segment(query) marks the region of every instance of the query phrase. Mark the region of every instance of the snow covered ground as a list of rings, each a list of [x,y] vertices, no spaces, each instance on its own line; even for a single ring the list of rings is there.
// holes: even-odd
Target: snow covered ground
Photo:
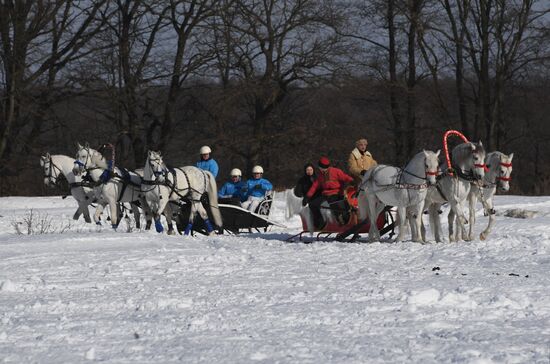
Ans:
[[[480,363],[550,363],[550,197],[498,196],[495,203],[499,214],[494,232],[487,241],[436,244],[400,243],[331,243],[297,244],[282,241],[300,228],[299,220],[283,220],[283,202],[276,199],[272,218],[289,226],[266,234],[187,238],[142,231],[118,232],[70,220],[77,204],[69,198],[0,198],[0,361],[19,363],[135,362],[238,363],[251,362],[350,363],[457,362]],[[36,218],[53,217],[55,234],[16,235],[13,224],[22,221],[32,207]],[[506,217],[505,211],[515,208],[536,212],[534,217],[525,219]],[[479,211],[477,232],[488,222]]]

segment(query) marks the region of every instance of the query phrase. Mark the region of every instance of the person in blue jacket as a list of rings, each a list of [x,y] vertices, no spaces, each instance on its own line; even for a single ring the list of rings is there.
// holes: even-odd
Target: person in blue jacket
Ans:
[[[266,179],[263,178],[263,168],[258,165],[252,169],[253,178],[248,180],[246,186],[246,201],[242,202],[242,207],[250,211],[255,211],[261,201],[265,198],[266,192],[273,190],[273,185]]]
[[[201,160],[196,163],[196,167],[211,172],[214,176],[216,179],[218,174],[219,169],[218,165],[216,161],[210,157],[211,152],[211,148],[208,146],[204,146],[200,148],[200,150]]]
[[[242,175],[241,170],[237,168],[232,169],[230,175],[231,179],[228,183],[227,181],[218,192],[218,201],[221,203],[227,203],[236,205],[240,205],[241,202],[244,201],[243,196],[243,192],[245,184],[241,179]]]

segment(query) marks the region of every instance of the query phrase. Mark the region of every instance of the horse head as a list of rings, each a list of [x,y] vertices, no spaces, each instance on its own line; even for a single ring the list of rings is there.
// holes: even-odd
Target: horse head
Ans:
[[[467,173],[471,173],[475,179],[482,179],[487,171],[487,168],[484,162],[485,158],[485,150],[481,141],[478,143],[469,142],[458,145],[452,150],[452,159],[454,168],[458,168]]]
[[[44,184],[47,186],[52,187],[56,184],[59,173],[59,171],[56,171],[53,164],[51,154],[47,153],[40,157],[40,166],[42,167],[44,175]]]
[[[161,152],[153,151],[149,151],[148,154],[144,171],[145,178],[153,180],[156,178],[160,180],[164,179],[164,176],[167,170],[167,169],[162,157]]]
[[[436,178],[439,173],[439,158],[440,150],[437,150],[437,152],[429,151],[424,150],[425,163],[424,165],[426,177],[426,181],[429,185],[433,185],[437,183]]]
[[[81,175],[85,170],[96,166],[95,162],[96,163],[98,159],[96,155],[102,156],[96,150],[91,148],[87,142],[84,146],[78,144],[78,148],[75,159],[74,163],[73,172],[76,175]]]
[[[511,176],[512,170],[512,161],[514,154],[512,153],[509,155],[499,152],[490,153],[487,157],[488,161],[487,167],[490,169],[492,175],[495,176],[495,181],[497,186],[501,191],[505,192],[509,191],[510,187]]]

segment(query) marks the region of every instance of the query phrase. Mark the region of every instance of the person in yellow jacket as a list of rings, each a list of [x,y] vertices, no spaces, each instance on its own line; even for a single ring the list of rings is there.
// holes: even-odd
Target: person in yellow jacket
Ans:
[[[350,154],[348,161],[348,166],[350,175],[353,176],[356,182],[359,183],[361,182],[363,176],[367,170],[377,165],[377,162],[373,158],[370,152],[367,151],[368,141],[364,138],[363,138],[356,141],[356,146]]]

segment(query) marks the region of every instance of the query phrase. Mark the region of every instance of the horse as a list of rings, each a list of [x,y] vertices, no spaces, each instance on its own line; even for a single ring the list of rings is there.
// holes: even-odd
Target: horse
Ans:
[[[143,170],[144,176],[142,187],[146,199],[153,212],[156,230],[161,233],[163,229],[159,216],[164,212],[168,227],[168,234],[174,234],[172,219],[172,210],[169,203],[171,201],[180,202],[184,200],[188,201],[191,205],[188,222],[183,235],[190,235],[197,211],[204,221],[209,235],[216,234],[201,200],[206,193],[209,200],[210,211],[215,224],[218,228],[222,228],[222,218],[218,206],[216,181],[214,176],[209,172],[193,166],[187,166],[169,169],[164,163],[160,152],[148,151],[147,159]]]
[[[507,192],[510,187],[509,183],[511,179],[513,153],[507,155],[498,151],[487,154],[485,161],[488,169],[480,183],[475,183],[471,185],[470,193],[468,195],[467,200],[469,204],[469,229],[468,240],[473,240],[475,221],[475,210],[478,198],[481,200],[484,210],[485,215],[489,217],[488,225],[485,230],[480,233],[479,240],[485,240],[490,233],[495,221],[495,213],[493,199],[498,187],[502,192]],[[450,211],[451,220],[455,218],[454,212]],[[457,235],[457,240],[460,238]]]
[[[78,220],[82,213],[87,223],[91,223],[90,212],[89,214],[88,206],[94,199],[93,189],[89,187],[87,183],[83,181],[81,176],[73,173],[73,167],[74,159],[68,156],[62,155],[51,155],[48,153],[40,157],[40,164],[43,169],[44,175],[44,184],[51,187],[57,185],[61,174],[64,176],[69,184],[71,194],[78,204],[78,208],[73,216],[73,220]]]
[[[405,219],[407,208],[412,212],[417,228],[412,230],[412,241],[422,241],[419,234],[420,228],[421,208],[427,192],[428,186],[436,183],[436,177],[438,173],[438,158],[440,151],[435,152],[423,150],[414,156],[403,169],[387,165],[379,165],[368,170],[363,177],[360,187],[358,207],[360,221],[371,216],[371,221],[369,233],[369,240],[376,241],[380,239],[380,234],[376,222],[376,218],[387,205],[396,206],[400,217],[399,222],[399,233],[395,241],[402,241],[404,237],[406,219]]]
[[[118,228],[118,202],[129,202],[135,218],[137,228],[140,228],[140,212],[137,204],[140,204],[144,210],[147,218],[149,210],[141,193],[141,177],[137,174],[133,172],[129,172],[116,167],[111,171],[105,158],[97,150],[90,148],[88,144],[82,145],[78,144],[78,152],[74,161],[73,174],[78,175],[85,171],[97,185],[94,189],[98,204],[94,217],[96,224],[101,225],[100,217],[104,207],[108,204],[110,208],[112,229]],[[106,173],[113,174],[108,180],[103,180]]]
[[[469,142],[460,144],[453,149],[452,154],[452,163],[451,170],[444,170],[440,178],[438,178],[437,183],[428,189],[425,201],[424,207],[421,212],[427,207],[430,219],[430,223],[436,242],[442,242],[441,222],[439,218],[440,208],[445,203],[449,203],[452,211],[457,218],[457,229],[459,229],[462,236],[466,236],[464,226],[467,222],[464,216],[461,204],[467,198],[471,188],[472,182],[476,182],[484,178],[485,172],[487,167],[484,162],[485,158],[485,151],[481,141],[478,143]],[[449,214],[449,240],[454,242],[453,224],[451,218],[451,214]]]

